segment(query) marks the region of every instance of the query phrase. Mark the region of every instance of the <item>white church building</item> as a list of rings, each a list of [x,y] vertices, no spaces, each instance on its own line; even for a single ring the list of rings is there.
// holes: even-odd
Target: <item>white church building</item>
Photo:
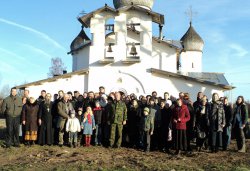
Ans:
[[[164,40],[162,33],[164,22],[164,15],[151,11],[155,0],[113,0],[115,9],[106,5],[77,19],[82,25],[81,31],[71,44],[69,54],[72,55],[72,72],[58,76],[18,86],[21,89],[29,89],[31,94],[35,96],[39,96],[41,90],[46,90],[54,95],[58,90],[71,91],[77,90],[81,93],[91,91],[98,92],[99,86],[104,86],[107,93],[117,91],[121,91],[127,94],[134,93],[138,95],[144,95],[151,94],[152,91],[157,91],[159,96],[163,96],[163,92],[169,92],[173,97],[178,97],[179,92],[186,92],[190,93],[192,100],[196,99],[197,92],[201,91],[209,97],[215,92],[222,96],[224,92],[232,89],[225,77],[223,73],[210,73],[202,71],[202,61],[204,42],[194,28],[191,22],[187,31],[179,41],[173,40]],[[154,37],[152,27],[153,23],[159,25],[159,35]],[[86,29],[90,32],[89,36],[85,33]]]

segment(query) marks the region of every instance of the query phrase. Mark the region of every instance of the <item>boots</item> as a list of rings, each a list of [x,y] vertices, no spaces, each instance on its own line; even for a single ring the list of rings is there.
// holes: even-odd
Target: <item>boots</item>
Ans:
[[[88,146],[91,146],[91,137],[92,136],[88,137]]]
[[[88,138],[89,137],[85,136],[85,142],[84,146],[88,146]]]
[[[69,146],[70,149],[72,147],[72,143],[70,141]]]
[[[88,146],[86,147],[90,146],[91,141],[91,137],[85,136],[85,146]]]
[[[240,150],[237,151],[240,153],[245,153],[246,151],[246,145],[244,143],[242,147]]]

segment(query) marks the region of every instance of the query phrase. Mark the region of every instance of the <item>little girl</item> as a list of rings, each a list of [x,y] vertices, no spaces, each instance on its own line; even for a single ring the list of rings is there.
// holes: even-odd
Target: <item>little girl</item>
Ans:
[[[85,136],[85,144],[86,146],[90,146],[91,138],[93,131],[95,128],[95,121],[93,113],[91,107],[87,107],[86,112],[85,111],[83,121],[82,123],[83,133]]]

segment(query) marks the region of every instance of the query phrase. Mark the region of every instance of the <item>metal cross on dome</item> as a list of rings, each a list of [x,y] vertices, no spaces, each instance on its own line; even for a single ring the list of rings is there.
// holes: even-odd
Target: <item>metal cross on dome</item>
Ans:
[[[189,8],[185,13],[189,18],[190,19],[190,23],[192,23],[193,17],[197,15],[198,15],[198,13],[193,11],[193,9],[191,5]]]

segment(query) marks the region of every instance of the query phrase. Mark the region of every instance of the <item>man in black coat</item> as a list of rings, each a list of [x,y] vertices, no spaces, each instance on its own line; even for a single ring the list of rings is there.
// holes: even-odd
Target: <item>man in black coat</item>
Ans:
[[[38,144],[43,145],[52,145],[53,143],[53,137],[54,129],[52,126],[52,110],[53,104],[51,101],[51,94],[47,93],[45,97],[45,101],[43,101],[40,105],[39,114],[39,118],[40,132],[39,137]]]

